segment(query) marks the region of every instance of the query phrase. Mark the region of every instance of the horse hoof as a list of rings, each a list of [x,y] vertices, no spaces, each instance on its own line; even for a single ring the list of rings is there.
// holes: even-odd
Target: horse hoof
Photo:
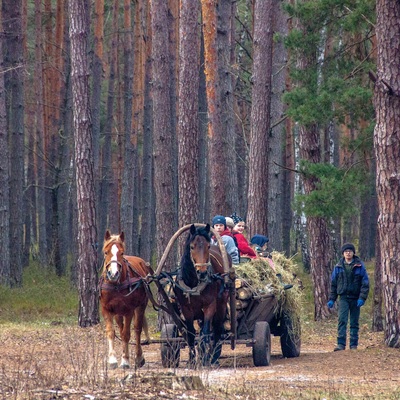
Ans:
[[[145,360],[144,357],[139,358],[141,359],[136,359],[135,364],[136,368],[140,368],[145,364]]]
[[[114,363],[109,363],[109,369],[112,370],[116,369],[118,367],[118,363],[116,362]]]
[[[122,369],[129,369],[130,367],[130,365],[128,364],[121,364],[120,367]]]

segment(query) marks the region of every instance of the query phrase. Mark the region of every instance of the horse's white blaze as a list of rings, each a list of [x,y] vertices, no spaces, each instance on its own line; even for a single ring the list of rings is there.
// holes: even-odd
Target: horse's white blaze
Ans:
[[[113,277],[114,276],[118,273],[118,266],[117,259],[118,261],[117,255],[119,250],[117,245],[114,244],[111,249],[112,256],[111,258],[110,267],[110,271]]]

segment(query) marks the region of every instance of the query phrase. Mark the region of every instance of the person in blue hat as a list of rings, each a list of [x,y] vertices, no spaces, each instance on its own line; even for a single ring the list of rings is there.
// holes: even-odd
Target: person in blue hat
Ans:
[[[359,338],[359,326],[360,308],[364,305],[369,293],[369,278],[364,264],[356,254],[355,247],[352,243],[345,243],[341,249],[342,257],[337,265],[334,267],[331,278],[331,286],[328,304],[328,308],[332,309],[337,298],[339,297],[338,316],[338,328],[337,345],[333,351],[338,351],[345,350],[346,346],[346,336],[348,319],[350,319],[350,339],[349,343],[351,351],[357,349]]]
[[[267,248],[267,243],[269,242],[269,238],[266,236],[260,234],[256,234],[251,238],[250,242],[253,247],[257,253],[258,254],[263,257],[267,256],[266,250]]]
[[[293,285],[291,284],[287,284],[283,283],[281,274],[276,272],[276,268],[271,256],[267,251],[267,244],[269,241],[268,237],[260,234],[256,234],[251,238],[250,242],[259,256],[268,262],[270,266],[274,271],[278,279],[283,286],[284,290],[292,289]]]
[[[235,244],[231,231],[227,227],[226,218],[221,215],[215,215],[212,220],[212,226],[218,233],[221,237],[226,249],[226,252],[230,255],[233,264],[239,264],[239,254],[238,249]],[[214,237],[213,239],[213,243],[217,243]]]

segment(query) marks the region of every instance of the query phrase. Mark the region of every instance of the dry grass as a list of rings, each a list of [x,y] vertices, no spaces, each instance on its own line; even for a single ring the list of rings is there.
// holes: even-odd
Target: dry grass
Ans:
[[[336,339],[336,318],[320,323],[313,321],[313,308],[311,285],[308,275],[298,274],[305,286],[302,316],[302,355],[297,359],[284,359],[281,355],[279,338],[272,338],[272,361],[270,366],[253,368],[251,348],[241,345],[232,350],[224,345],[220,369],[186,370],[187,349],[182,350],[180,367],[175,370],[162,369],[159,344],[152,344],[144,347],[146,365],[140,370],[109,370],[106,363],[107,347],[103,325],[82,329],[58,312],[40,315],[35,318],[17,315],[16,322],[3,316],[13,314],[7,309],[0,320],[0,399],[30,400],[35,399],[198,399],[255,399],[335,399],[339,400],[356,399],[400,399],[400,375],[400,360],[398,349],[388,349],[383,345],[382,334],[371,332],[369,318],[370,302],[363,308],[360,347],[359,351],[332,352]],[[153,311],[150,318],[153,339],[160,336],[155,327],[156,316]],[[48,308],[55,302],[57,290],[48,290]],[[13,291],[10,291],[6,304],[12,303]],[[72,311],[66,306],[67,315]],[[33,305],[37,300],[31,299]]]

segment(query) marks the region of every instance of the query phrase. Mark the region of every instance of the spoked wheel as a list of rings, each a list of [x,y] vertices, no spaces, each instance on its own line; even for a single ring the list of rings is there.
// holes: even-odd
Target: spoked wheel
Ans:
[[[254,343],[253,346],[253,359],[255,367],[262,366],[266,366],[270,365],[271,353],[271,335],[269,323],[265,321],[257,321],[255,324],[255,328],[253,334]]]
[[[177,326],[173,324],[164,324],[161,330],[161,340],[162,338],[161,347],[161,354],[162,366],[165,368],[176,368],[179,366],[180,358],[180,346],[179,342],[170,339],[175,339],[178,337],[178,333]]]
[[[300,353],[301,343],[301,335],[300,322],[299,318],[296,320],[290,315],[284,312],[282,315],[280,322],[281,328],[281,332],[280,341],[281,345],[282,353],[284,357],[289,358],[299,357]]]

